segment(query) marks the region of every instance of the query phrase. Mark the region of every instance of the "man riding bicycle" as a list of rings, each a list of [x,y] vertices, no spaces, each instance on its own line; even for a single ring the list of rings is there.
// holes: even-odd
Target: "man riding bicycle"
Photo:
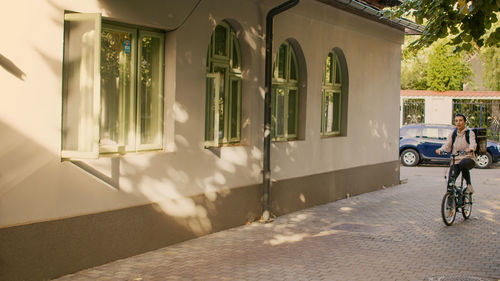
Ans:
[[[455,157],[459,163],[451,166],[448,181],[448,186],[453,183],[461,172],[467,184],[466,192],[470,193],[474,193],[471,183],[470,172],[468,171],[475,166],[475,157],[474,152],[477,145],[475,139],[475,135],[473,131],[466,127],[466,117],[462,114],[456,114],[454,119],[456,128],[453,132],[450,133],[445,144],[440,148],[436,150],[436,153],[440,155],[443,151],[454,154],[460,151],[464,151],[466,152]],[[469,130],[469,141],[466,140],[466,131]],[[453,134],[456,134],[455,139],[453,143]]]

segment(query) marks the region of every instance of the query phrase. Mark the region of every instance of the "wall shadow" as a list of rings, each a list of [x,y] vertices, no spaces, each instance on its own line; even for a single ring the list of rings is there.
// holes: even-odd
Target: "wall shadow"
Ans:
[[[261,187],[258,185],[219,191],[217,187],[224,186],[224,177],[214,178],[209,173],[186,181],[194,185],[209,184],[205,192],[194,196],[183,196],[178,193],[158,202],[139,206],[39,222],[27,222],[20,225],[0,228],[0,280],[39,280],[56,277],[83,269],[156,249],[214,232],[244,224],[257,218],[260,212]],[[63,190],[68,188],[55,189],[47,186],[61,181],[55,171],[65,170],[66,177],[86,178],[90,181],[96,176],[107,177],[91,164],[85,163],[85,170],[77,166],[83,163],[60,162],[60,155],[56,155],[32,139],[0,120],[0,130],[3,136],[0,140],[0,144],[4,148],[0,154],[2,161],[0,176],[0,202],[8,199],[19,198],[19,194],[24,194],[26,202],[31,202],[36,198],[42,199],[37,204],[28,206],[30,210],[27,214],[43,212],[53,208],[61,198],[69,195]],[[159,181],[173,184],[186,184],[185,172],[180,169],[170,169],[165,165],[165,157],[172,157],[160,152],[152,157],[148,165],[139,166],[121,158],[111,159],[112,169],[108,184],[119,187],[122,181],[132,181],[128,184],[135,190],[110,190],[110,192],[129,193],[140,201],[154,201],[155,194],[161,195],[165,192],[174,192],[167,183],[163,191],[148,187],[148,181],[152,178]],[[100,198],[93,198],[90,190],[82,189],[79,193],[80,201],[79,205],[91,205]],[[0,204],[0,221],[4,221],[10,212],[7,204]],[[152,167],[164,167],[158,175]],[[85,175],[91,167],[93,174]],[[51,266],[46,265],[50,259]]]
[[[47,54],[39,48],[35,46],[33,47],[38,55],[44,60],[51,70],[56,77],[62,77],[62,63],[59,59],[52,57],[51,56]]]

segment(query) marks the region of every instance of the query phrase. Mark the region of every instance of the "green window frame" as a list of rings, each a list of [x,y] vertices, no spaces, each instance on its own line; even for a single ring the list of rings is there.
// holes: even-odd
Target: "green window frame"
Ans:
[[[216,26],[212,34],[207,52],[206,77],[206,97],[205,120],[205,147],[217,147],[221,145],[240,143],[241,137],[241,60],[239,43],[235,32],[228,23],[223,21]]]
[[[102,20],[101,14],[87,14],[67,13],[65,17],[64,37],[62,119],[62,150],[61,155],[63,159],[97,159],[101,154],[131,152],[151,150],[161,150],[163,146],[163,123],[164,55],[165,37],[164,32],[136,26],[121,24]]]
[[[328,54],[326,60],[323,75],[322,87],[321,134],[322,137],[339,136],[341,133],[342,103],[342,73],[339,59],[336,53],[333,51]]]
[[[299,89],[299,70],[297,61],[297,57],[293,48],[289,42],[286,41],[280,45],[273,68],[272,91],[272,110],[271,127],[272,125],[271,136],[273,141],[285,141],[297,139],[298,133],[299,99],[300,92]]]

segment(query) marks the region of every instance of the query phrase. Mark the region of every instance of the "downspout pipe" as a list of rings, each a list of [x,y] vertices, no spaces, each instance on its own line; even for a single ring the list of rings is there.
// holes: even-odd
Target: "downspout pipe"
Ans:
[[[270,188],[271,180],[270,157],[271,133],[271,117],[272,111],[271,104],[272,70],[272,52],[273,30],[273,20],[275,16],[297,5],[300,0],[290,0],[279,5],[273,8],[267,13],[266,20],[266,42],[265,65],[265,97],[264,120],[264,148],[263,171],[263,181],[264,185],[263,202],[263,208],[262,219],[265,223],[270,220]]]

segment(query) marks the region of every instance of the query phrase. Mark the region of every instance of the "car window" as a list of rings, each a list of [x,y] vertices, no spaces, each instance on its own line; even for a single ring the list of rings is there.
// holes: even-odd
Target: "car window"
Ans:
[[[434,127],[426,127],[428,128],[423,128],[422,134],[422,138],[431,138],[435,139],[439,138],[439,129]]]
[[[447,139],[449,135],[452,131],[454,129],[446,128],[440,128],[439,131],[439,138],[443,140],[447,140]]]
[[[417,127],[413,127],[409,128],[402,128],[400,132],[400,137],[407,138],[414,138],[418,136],[419,134],[419,128]]]

